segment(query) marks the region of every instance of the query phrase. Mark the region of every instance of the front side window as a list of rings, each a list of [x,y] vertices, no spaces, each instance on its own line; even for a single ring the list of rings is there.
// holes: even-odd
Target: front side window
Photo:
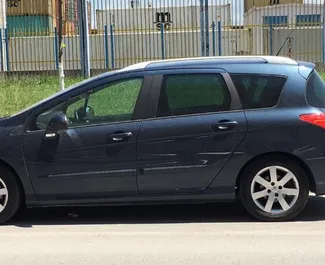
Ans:
[[[230,111],[231,97],[226,84],[223,78],[220,74],[183,74],[181,75],[168,75],[164,77],[157,110],[157,117],[163,117],[185,115],[205,113],[211,113],[221,111]]]
[[[244,109],[253,109],[270,108],[276,106],[283,88],[286,81],[286,77],[272,76],[255,75],[243,74],[235,74],[231,76],[241,98],[242,103]]]
[[[101,89],[93,89],[75,98],[70,99],[70,100],[40,114],[36,120],[36,129],[45,129],[54,113],[58,111],[64,112],[66,114],[69,121],[70,127],[81,126],[86,125],[107,123],[128,121],[132,120],[135,107],[143,82],[143,78],[137,78],[133,79],[130,79],[114,82]]]

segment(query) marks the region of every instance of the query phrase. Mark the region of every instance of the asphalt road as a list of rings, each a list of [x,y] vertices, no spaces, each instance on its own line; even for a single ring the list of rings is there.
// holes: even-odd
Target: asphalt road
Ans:
[[[173,264],[196,265],[211,264],[215,265],[224,264],[256,265],[254,264],[273,265],[281,264],[290,265],[325,264],[325,198],[311,198],[306,209],[299,219],[294,222],[282,223],[262,223],[252,220],[246,213],[240,204],[225,204],[141,207],[95,208],[79,208],[28,210],[24,211],[10,224],[0,227],[0,264],[7,265],[43,265],[72,264],[82,265],[95,264],[99,265],[110,264],[127,265],[131,264],[152,265],[169,265]]]

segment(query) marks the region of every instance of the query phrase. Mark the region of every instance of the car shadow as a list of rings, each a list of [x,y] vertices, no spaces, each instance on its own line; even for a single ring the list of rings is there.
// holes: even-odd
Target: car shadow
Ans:
[[[78,207],[56,208],[28,209],[23,210],[10,222],[6,225],[13,225],[19,227],[30,228],[36,225],[74,225],[97,224],[157,224],[180,223],[208,223],[231,222],[258,222],[249,216],[240,202],[233,203],[224,203],[180,205],[146,206],[130,206],[108,207]],[[294,220],[294,222],[325,221],[325,198],[310,197],[309,201],[305,209],[299,217]]]

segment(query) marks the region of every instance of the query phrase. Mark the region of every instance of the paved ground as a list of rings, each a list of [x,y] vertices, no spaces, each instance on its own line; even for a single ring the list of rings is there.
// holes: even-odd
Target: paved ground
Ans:
[[[127,265],[131,264],[152,265],[169,265],[173,264],[196,265],[210,264],[271,265],[283,264],[288,265],[321,265],[325,264],[325,198],[311,198],[306,210],[297,221],[288,223],[258,223],[248,217],[240,204],[226,204],[150,207],[86,208],[74,209],[54,209],[32,210],[25,211],[9,225],[0,227],[0,264],[7,265],[35,265],[74,264],[81,265],[96,264],[100,265],[109,264]]]

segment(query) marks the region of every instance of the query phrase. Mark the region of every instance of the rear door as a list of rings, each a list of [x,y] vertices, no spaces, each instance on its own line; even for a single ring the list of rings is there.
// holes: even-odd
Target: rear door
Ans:
[[[137,149],[138,189],[141,194],[168,194],[193,193],[205,190],[213,181],[244,138],[247,132],[247,124],[245,116],[242,110],[238,95],[228,74],[222,70],[200,70],[167,71],[158,73],[155,77],[150,97],[150,103],[147,109],[147,119],[141,124]]]

